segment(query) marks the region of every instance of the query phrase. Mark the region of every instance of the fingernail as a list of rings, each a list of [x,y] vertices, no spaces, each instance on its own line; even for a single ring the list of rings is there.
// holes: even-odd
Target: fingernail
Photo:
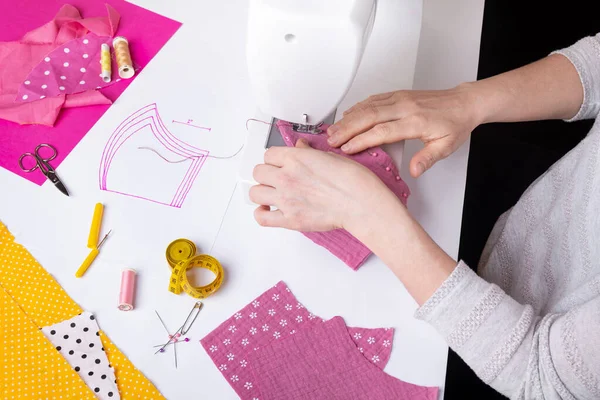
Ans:
[[[351,147],[352,146],[348,144],[344,144],[341,148],[342,151],[346,152],[350,151]]]
[[[334,146],[336,142],[336,137],[329,137],[327,140],[327,141],[330,146]]]
[[[335,125],[332,125],[328,128],[327,133],[330,136],[337,132],[339,129],[339,127]]]
[[[424,173],[425,169],[425,168],[424,164],[419,162],[417,165],[416,170],[417,168],[417,174],[420,175]]]

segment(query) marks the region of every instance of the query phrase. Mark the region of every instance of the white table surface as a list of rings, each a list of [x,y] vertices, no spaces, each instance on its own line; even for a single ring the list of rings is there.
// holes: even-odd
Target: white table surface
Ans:
[[[57,172],[74,195],[67,199],[49,184],[38,187],[0,168],[0,219],[82,307],[97,314],[100,326],[128,357],[151,379],[168,399],[186,399],[202,390],[205,398],[230,399],[238,398],[197,341],[277,281],[284,280],[306,308],[326,319],[340,314],[350,326],[396,328],[391,359],[384,371],[403,380],[417,384],[440,386],[442,399],[448,349],[444,341],[430,326],[412,318],[416,305],[397,278],[374,256],[356,273],[296,232],[262,228],[253,221],[252,208],[244,203],[240,190],[236,190],[219,231],[227,203],[236,183],[239,158],[218,162],[208,161],[181,209],[174,209],[98,190],[98,163],[103,145],[116,126],[132,111],[155,101],[165,121],[194,119],[227,136],[227,140],[194,137],[187,131],[168,128],[192,141],[197,140],[215,154],[229,154],[243,142],[244,132],[239,129],[256,112],[243,64],[246,1],[207,2],[136,0],[137,4],[184,23],[180,30],[66,159]],[[476,78],[484,0],[381,0],[371,46],[367,50],[356,81],[340,110],[373,93],[398,89],[442,89]],[[157,309],[172,329],[182,323],[194,300],[165,291],[169,272],[163,258],[167,243],[179,237],[188,237],[204,251],[211,249],[227,270],[227,280],[219,292],[205,301],[206,306],[190,333],[192,341],[178,348],[179,369],[175,370],[171,353],[153,356],[152,345],[165,341],[164,332],[153,312]],[[408,141],[402,159],[403,176],[413,192],[408,207],[437,243],[454,258],[458,251],[468,152],[468,144],[415,181],[406,173],[410,158],[422,144]],[[85,246],[94,203],[106,204],[103,231],[114,229],[100,255],[83,279],[74,279],[74,272],[87,253]],[[135,312],[125,313],[116,310],[120,272],[125,266],[139,270]]]

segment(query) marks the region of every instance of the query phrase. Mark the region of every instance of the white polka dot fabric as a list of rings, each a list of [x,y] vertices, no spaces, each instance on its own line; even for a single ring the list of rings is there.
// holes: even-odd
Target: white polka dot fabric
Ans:
[[[98,36],[90,32],[82,38],[74,39],[55,49],[31,71],[20,86],[15,101],[23,103],[34,101],[47,97],[54,97],[64,94],[72,94],[105,87],[115,82],[106,83],[100,76],[101,72],[100,59],[100,51],[102,43],[110,43],[110,38]]]
[[[93,315],[87,311],[66,321],[42,328],[44,334],[82,379],[94,394],[101,400],[111,400],[120,399],[114,371],[108,360],[101,341],[98,325]]]

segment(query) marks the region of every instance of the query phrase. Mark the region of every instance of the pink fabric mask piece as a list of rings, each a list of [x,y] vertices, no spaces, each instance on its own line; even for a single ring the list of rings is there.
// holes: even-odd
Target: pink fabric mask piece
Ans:
[[[263,398],[258,395],[257,387],[253,383],[249,371],[250,363],[249,358],[252,353],[269,344],[297,334],[302,331],[323,324],[324,320],[309,312],[293,295],[284,282],[279,282],[220,325],[201,340],[201,344],[224,377],[242,399]],[[369,329],[365,328],[348,328],[354,348],[368,363],[372,363],[376,369],[383,369],[390,357],[394,330],[390,328]]]
[[[293,131],[291,123],[279,121],[277,125],[287,146],[293,147],[300,138],[305,139],[313,148],[324,151],[336,153],[360,163],[374,172],[399,199],[406,206],[410,191],[406,184],[400,177],[399,172],[394,162],[388,154],[379,147],[375,147],[353,155],[347,155],[338,148],[331,147],[327,142],[328,135],[324,134],[304,134]],[[327,232],[304,232],[303,234],[317,244],[327,249],[354,270],[358,269],[366,260],[371,253],[367,247],[345,230],[338,229]],[[329,125],[323,125],[322,130],[326,131]]]
[[[404,382],[387,374],[367,361],[356,348],[342,317],[335,317],[326,322],[301,331],[295,335],[262,347],[248,356],[248,366],[250,370],[250,384],[258,388],[259,394],[255,398],[274,400],[303,399],[318,400],[353,399],[378,400],[399,399],[422,400],[437,400],[438,388],[420,386]]]
[[[93,34],[88,34],[80,38],[69,41],[49,53],[27,76],[19,88],[15,102],[20,103],[31,102],[50,97],[54,97],[64,94],[73,94],[103,88],[116,81],[104,82],[100,75],[101,71],[100,58],[101,44],[110,44],[112,38]]]

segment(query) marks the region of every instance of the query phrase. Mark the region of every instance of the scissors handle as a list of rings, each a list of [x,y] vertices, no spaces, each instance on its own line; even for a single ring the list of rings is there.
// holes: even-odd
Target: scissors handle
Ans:
[[[47,163],[52,160],[56,158],[57,154],[56,148],[51,145],[43,143],[36,147],[33,153],[29,152],[22,154],[19,160],[19,165],[21,169],[25,172],[32,172],[39,168],[51,181],[52,179],[48,175],[48,173],[55,173],[51,166]],[[35,163],[32,167],[28,169],[23,166],[23,161],[26,157],[30,157],[34,158]],[[47,148],[51,149],[53,153],[48,157],[43,157],[39,151],[43,148]]]
[[[32,153],[28,152],[21,155],[18,162],[21,169],[25,172],[32,172],[38,169],[38,159],[36,155]],[[33,167],[28,169],[24,167],[23,162],[23,161],[26,157],[30,157],[34,158],[35,162],[34,166]]]
[[[49,144],[43,143],[42,143],[35,148],[35,155],[37,155],[40,160],[47,162],[51,161],[56,158],[57,154],[57,152],[56,148]],[[52,150],[53,154],[50,156],[46,158],[41,155],[39,151],[43,148],[48,148]]]

